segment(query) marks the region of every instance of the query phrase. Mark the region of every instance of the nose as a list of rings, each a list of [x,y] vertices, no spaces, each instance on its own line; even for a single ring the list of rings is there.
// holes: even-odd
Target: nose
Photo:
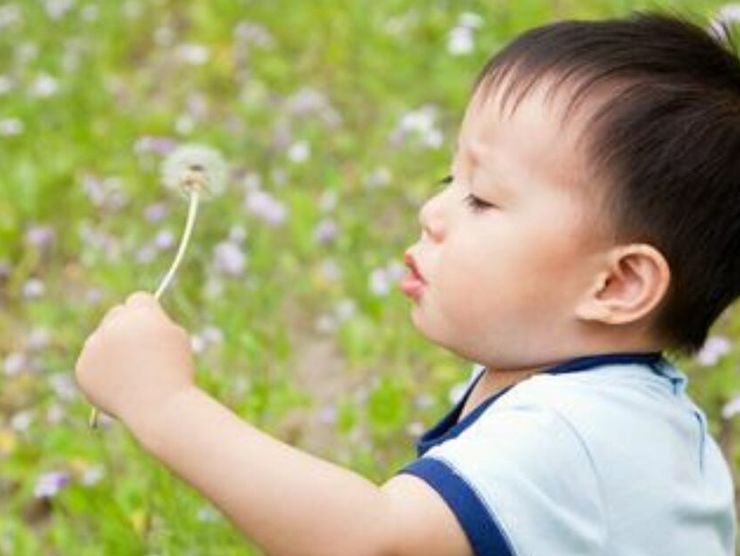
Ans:
[[[422,227],[423,233],[429,237],[432,241],[437,242],[441,241],[444,237],[446,228],[442,202],[443,192],[440,192],[427,200],[422,206],[419,212],[419,221]]]

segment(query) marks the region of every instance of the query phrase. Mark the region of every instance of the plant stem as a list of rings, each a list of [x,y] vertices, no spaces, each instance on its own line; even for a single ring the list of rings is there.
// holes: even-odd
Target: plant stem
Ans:
[[[161,282],[154,295],[155,299],[159,299],[164,291],[171,282],[183,258],[193,230],[197,214],[199,198],[199,194],[197,189],[194,188],[189,190],[190,194],[189,210],[185,229],[175,258],[169,270]],[[99,412],[97,408],[92,407],[88,423],[91,429],[97,429]]]

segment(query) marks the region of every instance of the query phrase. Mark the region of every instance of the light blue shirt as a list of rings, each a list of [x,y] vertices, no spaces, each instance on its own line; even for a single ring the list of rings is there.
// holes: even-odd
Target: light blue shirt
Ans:
[[[708,433],[705,415],[686,394],[687,377],[659,353],[613,353],[579,357],[551,367],[496,394],[459,420],[462,407],[485,368],[477,366],[475,377],[451,412],[418,440],[419,458],[401,470],[427,482],[445,500],[464,530],[476,556],[731,556],[735,554],[736,522],[733,485],[729,468],[713,438]]]

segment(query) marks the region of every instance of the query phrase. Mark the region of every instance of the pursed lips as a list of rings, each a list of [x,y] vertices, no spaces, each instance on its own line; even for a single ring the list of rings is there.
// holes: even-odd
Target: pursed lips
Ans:
[[[426,280],[419,270],[418,266],[410,251],[406,251],[404,255],[404,261],[406,265],[411,271],[415,277],[425,284],[426,284]]]

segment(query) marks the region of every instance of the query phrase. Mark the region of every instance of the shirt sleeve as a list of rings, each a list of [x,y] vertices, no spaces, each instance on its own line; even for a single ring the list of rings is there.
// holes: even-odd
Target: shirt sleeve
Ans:
[[[434,447],[400,471],[422,479],[441,496],[456,516],[477,556],[576,556],[602,553],[605,535],[603,501],[593,463],[581,438],[565,419],[549,407],[513,405],[501,408],[496,405],[483,413],[480,418],[460,434]]]

